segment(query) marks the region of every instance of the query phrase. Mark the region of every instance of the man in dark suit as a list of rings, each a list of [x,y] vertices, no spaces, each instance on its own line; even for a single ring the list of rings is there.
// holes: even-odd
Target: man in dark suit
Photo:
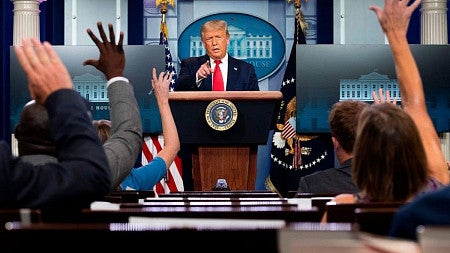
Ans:
[[[14,47],[18,60],[28,78],[28,86],[31,97],[47,109],[50,123],[50,134],[58,150],[56,163],[35,165],[20,158],[11,156],[11,150],[5,142],[0,141],[0,208],[38,208],[42,209],[60,207],[68,208],[73,207],[88,206],[92,201],[100,199],[110,191],[111,183],[111,174],[107,158],[96,132],[92,124],[91,112],[85,100],[73,88],[73,84],[68,71],[48,41],[41,43],[37,38],[22,40],[22,45]]]
[[[213,83],[214,69],[216,65],[215,60],[221,60],[219,66],[222,73],[224,85],[224,90],[229,91],[259,91],[258,81],[255,71],[254,66],[244,61],[231,57],[227,52],[227,47],[230,41],[230,35],[225,21],[221,20],[211,20],[203,24],[201,28],[201,36],[202,42],[207,54],[199,57],[191,57],[181,61],[181,67],[179,75],[174,87],[175,91],[209,91],[213,90]]]
[[[206,51],[206,55],[184,59],[181,62],[179,75],[174,86],[174,91],[210,91],[214,90],[235,91],[259,91],[258,80],[255,71],[254,66],[244,61],[231,57],[227,51],[227,47],[230,41],[230,36],[226,21],[220,20],[212,20],[204,23],[200,30],[202,43]],[[182,145],[179,156],[182,160],[184,190],[193,190],[192,168],[191,153],[192,146]],[[213,80],[221,74],[221,88],[216,89]],[[216,64],[219,69],[216,68]]]
[[[351,167],[353,156],[353,147],[355,142],[358,119],[361,112],[364,108],[368,107],[367,103],[357,100],[347,100],[336,102],[332,107],[328,118],[335,155],[339,163],[339,167],[327,169],[322,171],[318,171],[312,174],[300,178],[297,193],[337,194],[340,193],[358,193],[360,190],[352,179],[353,175]]]

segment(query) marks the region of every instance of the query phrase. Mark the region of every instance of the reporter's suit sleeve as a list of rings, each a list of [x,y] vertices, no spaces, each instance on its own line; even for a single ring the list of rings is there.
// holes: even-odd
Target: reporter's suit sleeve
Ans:
[[[450,225],[450,209],[449,205],[450,199],[450,186],[445,187],[431,192],[427,192],[421,195],[416,196],[412,201],[407,203],[398,209],[392,220],[390,230],[388,235],[392,237],[413,240],[418,240],[417,228],[421,225],[428,226],[445,226]]]
[[[112,181],[112,190],[116,189],[122,181],[130,172],[139,154],[142,150],[142,123],[139,108],[134,94],[133,87],[130,83],[123,81],[115,81],[108,86],[108,92],[110,108],[111,124],[111,135],[104,144],[105,151],[111,171]]]
[[[305,179],[303,177],[301,178],[300,178],[299,182],[299,186],[297,190],[297,193],[308,193],[312,191],[309,190],[309,186]]]
[[[35,166],[18,158],[12,158],[7,166],[3,164],[0,170],[0,207],[15,208],[21,207],[36,208],[64,207],[85,205],[101,198],[109,192],[111,185],[111,176],[106,156],[97,134],[92,124],[92,117],[87,102],[76,91],[69,89],[61,89],[51,94],[47,99],[45,105],[48,111],[52,138],[56,145],[58,162]]]

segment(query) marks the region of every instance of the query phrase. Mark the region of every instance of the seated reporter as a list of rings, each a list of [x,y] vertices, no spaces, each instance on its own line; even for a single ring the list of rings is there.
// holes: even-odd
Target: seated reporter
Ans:
[[[162,129],[162,133],[164,140],[164,146],[152,160],[147,164],[136,168],[132,168],[130,172],[120,184],[120,188],[123,190],[152,190],[155,185],[167,175],[167,171],[175,159],[180,148],[180,144],[177,130],[168,101],[169,86],[172,80],[172,74],[161,72],[157,77],[155,68],[153,68],[152,87],[154,91],[161,117]],[[93,123],[97,131],[102,142],[107,143],[110,138],[111,127],[114,123],[108,120],[103,119],[99,120],[95,120]]]
[[[49,42],[40,42],[35,38],[22,40],[22,44],[14,47],[19,62],[27,76],[30,95],[38,103],[46,107],[49,116],[50,136],[55,144],[57,162],[38,165],[30,163],[19,157],[12,157],[10,147],[4,142],[0,142],[0,208],[47,208],[85,205],[102,197],[109,192],[111,185],[111,176],[106,156],[99,139],[92,125],[92,120],[90,110],[85,100],[74,90],[70,75]]]
[[[411,201],[418,195],[437,190],[446,186],[449,182],[449,177],[447,163],[441,149],[439,138],[427,110],[421,76],[407,40],[406,35],[411,15],[420,4],[421,0],[414,0],[409,6],[407,1],[386,1],[383,9],[377,6],[371,6],[370,9],[374,11],[382,28],[388,39],[393,57],[397,76],[402,96],[402,109],[390,103],[383,103],[379,101],[363,111],[359,119],[358,125],[357,138],[354,149],[356,150],[353,167],[355,184],[363,191],[356,196],[350,195],[338,195],[335,202],[371,202],[392,201],[407,202]]]

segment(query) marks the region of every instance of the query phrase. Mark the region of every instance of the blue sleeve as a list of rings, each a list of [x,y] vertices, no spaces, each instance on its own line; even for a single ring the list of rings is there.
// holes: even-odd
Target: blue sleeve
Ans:
[[[416,224],[412,218],[411,215],[411,207],[407,205],[407,206],[404,207],[399,209],[394,216],[392,221],[391,223],[391,227],[389,232],[389,236],[399,238],[411,240],[417,240],[416,229]]]
[[[393,218],[391,225],[391,229],[389,233],[389,236],[413,240],[418,240],[417,228],[421,225],[427,226],[428,225],[450,225],[450,186],[445,186],[444,188],[415,197],[412,202],[406,204],[398,210]]]
[[[152,190],[155,185],[162,179],[163,179],[167,172],[165,163],[163,159],[159,157],[156,157],[150,161],[150,163],[138,168],[133,168],[128,176],[123,180],[121,184],[121,188],[125,190]]]

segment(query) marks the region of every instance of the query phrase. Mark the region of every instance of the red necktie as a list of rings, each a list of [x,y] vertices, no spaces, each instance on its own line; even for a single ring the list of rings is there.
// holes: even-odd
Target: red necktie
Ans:
[[[213,91],[224,91],[224,86],[222,74],[220,69],[219,65],[221,62],[221,60],[215,60],[215,67],[213,75]]]

